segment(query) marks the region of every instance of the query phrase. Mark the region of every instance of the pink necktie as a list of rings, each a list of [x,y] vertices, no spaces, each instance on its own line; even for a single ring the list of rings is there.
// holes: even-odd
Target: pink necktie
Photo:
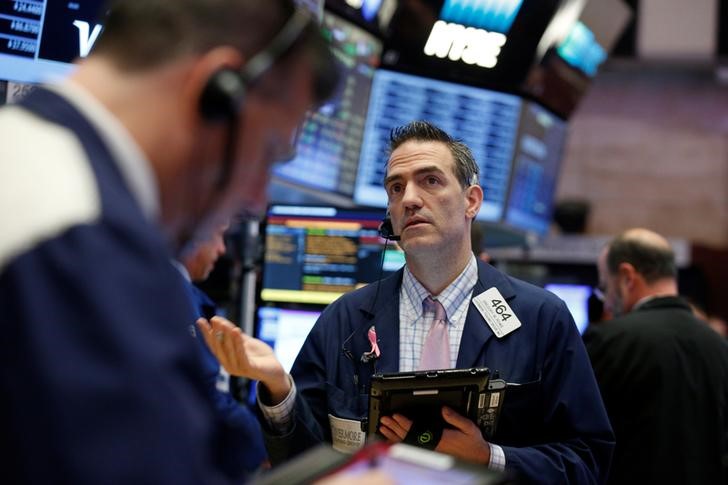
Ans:
[[[442,369],[448,369],[451,367],[448,328],[445,309],[439,301],[435,300],[428,296],[423,302],[423,307],[425,312],[434,312],[435,316],[429,331],[424,341],[420,361],[419,370]]]

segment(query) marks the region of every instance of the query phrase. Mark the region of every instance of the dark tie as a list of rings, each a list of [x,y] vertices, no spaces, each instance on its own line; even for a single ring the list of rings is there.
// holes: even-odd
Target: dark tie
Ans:
[[[419,370],[440,369],[447,369],[451,367],[450,358],[450,350],[448,328],[445,309],[439,301],[434,300],[429,295],[423,302],[423,306],[424,312],[434,313],[435,316],[429,331],[424,341],[420,361]]]

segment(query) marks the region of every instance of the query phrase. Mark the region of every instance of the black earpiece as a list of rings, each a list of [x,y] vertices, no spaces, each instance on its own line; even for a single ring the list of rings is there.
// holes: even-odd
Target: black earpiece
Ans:
[[[242,110],[246,95],[247,88],[273,67],[276,62],[288,51],[303,34],[312,21],[311,17],[301,8],[295,8],[292,16],[288,19],[283,27],[265,48],[249,60],[241,70],[226,68],[220,69],[211,76],[201,94],[199,104],[200,112],[203,118],[210,121],[228,121],[237,117]]]
[[[394,234],[394,230],[392,224],[391,218],[388,211],[378,229],[380,236],[388,240],[395,241],[400,240],[400,237]]]
[[[241,74],[233,69],[221,69],[214,73],[208,81],[200,97],[200,111],[203,118],[209,121],[228,121],[237,116],[242,109],[246,93],[246,85]]]

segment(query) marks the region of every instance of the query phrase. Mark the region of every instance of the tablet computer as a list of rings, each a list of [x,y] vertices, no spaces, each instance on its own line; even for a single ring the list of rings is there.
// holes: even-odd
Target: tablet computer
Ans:
[[[495,432],[498,416],[503,400],[505,388],[505,382],[499,379],[491,380],[489,368],[469,368],[467,369],[456,369],[379,374],[372,375],[370,393],[368,422],[367,426],[369,436],[377,433],[380,417],[399,413],[416,422],[444,421],[441,414],[442,405],[446,405],[478,424],[487,439]]]

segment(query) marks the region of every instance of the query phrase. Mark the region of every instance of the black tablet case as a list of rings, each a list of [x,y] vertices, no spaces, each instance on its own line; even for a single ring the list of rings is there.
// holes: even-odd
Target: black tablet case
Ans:
[[[414,421],[427,420],[441,420],[441,406],[446,405],[477,423],[487,439],[494,434],[498,415],[504,397],[505,383],[499,380],[490,381],[490,372],[488,368],[470,368],[466,369],[456,369],[379,374],[372,375],[369,405],[368,434],[373,436],[377,431],[380,417],[399,413]]]

